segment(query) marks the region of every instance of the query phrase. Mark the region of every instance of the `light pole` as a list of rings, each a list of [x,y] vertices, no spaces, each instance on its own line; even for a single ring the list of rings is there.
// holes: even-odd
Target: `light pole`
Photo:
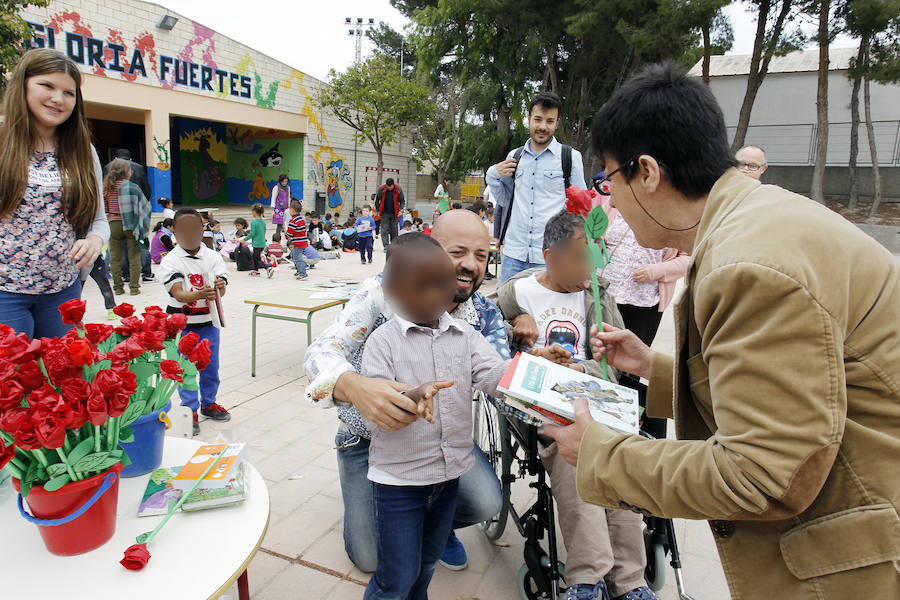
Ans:
[[[355,65],[359,66],[361,59],[361,48],[362,40],[365,30],[372,28],[375,24],[374,18],[365,19],[358,17],[354,20],[349,17],[345,17],[345,25],[352,27],[348,31],[348,35],[355,37]],[[355,211],[355,201],[358,178],[357,164],[358,144],[357,136],[354,134],[353,184],[353,192],[351,202],[351,211]]]

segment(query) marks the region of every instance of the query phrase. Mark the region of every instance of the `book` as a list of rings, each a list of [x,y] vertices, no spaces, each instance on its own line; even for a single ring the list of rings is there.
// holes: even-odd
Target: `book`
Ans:
[[[161,467],[152,471],[138,510],[138,517],[163,515],[168,512],[170,506],[178,502],[183,494],[183,490],[173,487],[172,482],[183,466]],[[193,491],[179,510],[185,511],[195,511],[221,507],[236,504],[245,500],[248,490],[245,478],[245,468],[243,462],[234,477],[228,481],[224,487],[213,489],[199,488]]]
[[[585,374],[530,354],[519,353],[515,357],[498,385],[498,390],[504,393],[513,406],[532,416],[537,416],[545,422],[557,424],[567,424],[575,421],[575,413],[572,399],[580,397],[587,399],[591,416],[597,421],[619,432],[638,433],[640,410],[637,391],[626,387]]]
[[[233,444],[225,444],[205,445],[200,447],[172,481],[173,487],[184,490],[190,488],[200,477],[209,465],[211,461],[216,460],[215,465],[206,476],[201,484],[204,488],[211,489],[224,487],[235,474],[242,460],[246,446],[243,442]],[[215,457],[221,451],[221,456]]]

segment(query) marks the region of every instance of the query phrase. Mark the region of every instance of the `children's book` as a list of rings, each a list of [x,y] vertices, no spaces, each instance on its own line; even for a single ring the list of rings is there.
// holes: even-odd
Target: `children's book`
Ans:
[[[209,465],[211,461],[215,461],[215,465],[204,478],[201,485],[208,489],[212,489],[224,487],[230,479],[234,477],[243,457],[246,445],[242,443],[205,445],[200,447],[172,481],[173,487],[184,490],[188,489],[198,480]],[[221,456],[215,456],[221,452]]]
[[[538,416],[547,423],[564,424],[575,422],[575,412],[572,402],[573,398],[584,397],[588,402],[590,413],[595,420],[623,433],[638,433],[640,411],[637,391],[617,384],[594,377],[530,354],[521,353],[516,355],[497,388],[507,396],[507,402],[533,416]]]
[[[172,482],[183,466],[157,468],[152,473],[138,509],[138,517],[161,515],[167,514],[170,506],[178,502],[183,494],[183,490],[173,487]],[[227,482],[224,487],[213,489],[199,488],[193,491],[181,507],[182,511],[194,511],[214,508],[236,504],[245,500],[248,492],[245,476],[245,469],[242,463],[235,476]]]

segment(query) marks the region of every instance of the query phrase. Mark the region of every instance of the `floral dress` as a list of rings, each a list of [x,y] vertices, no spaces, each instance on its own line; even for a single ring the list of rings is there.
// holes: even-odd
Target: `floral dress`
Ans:
[[[13,293],[37,295],[55,293],[66,289],[74,283],[79,273],[73,261],[67,257],[76,240],[76,234],[62,212],[62,197],[63,187],[54,151],[46,152],[33,152],[29,165],[27,186],[23,199],[12,215],[0,221],[0,290]]]

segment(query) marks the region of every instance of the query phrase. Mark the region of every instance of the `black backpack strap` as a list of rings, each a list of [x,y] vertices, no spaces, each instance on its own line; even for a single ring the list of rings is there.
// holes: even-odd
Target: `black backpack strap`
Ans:
[[[513,174],[513,186],[509,201],[508,206],[503,209],[502,220],[503,218],[503,227],[502,227],[498,245],[502,245],[504,241],[507,229],[510,221],[515,194],[515,178]],[[512,158],[518,161],[520,158],[524,150],[524,146],[517,148]]]
[[[567,145],[563,145],[561,159],[564,181],[564,189],[570,188],[570,182],[572,166],[572,147]]]

